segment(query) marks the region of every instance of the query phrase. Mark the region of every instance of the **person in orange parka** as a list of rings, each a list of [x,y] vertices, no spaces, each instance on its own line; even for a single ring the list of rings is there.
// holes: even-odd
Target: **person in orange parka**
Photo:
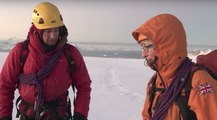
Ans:
[[[203,120],[217,120],[217,113],[216,115],[217,108],[217,82],[204,70],[199,70],[194,73],[191,84],[192,88],[190,92],[188,101],[186,106],[190,106],[189,107],[190,112],[182,112],[176,101],[178,97],[181,97],[186,95],[184,88],[188,73],[192,70],[194,64],[187,56],[187,47],[186,36],[185,31],[181,22],[178,18],[170,14],[160,14],[148,20],[132,33],[133,37],[141,46],[143,50],[141,55],[146,59],[145,64],[156,72],[153,76],[149,81],[147,87],[147,92],[144,107],[142,113],[143,120],[196,120],[194,119]]]

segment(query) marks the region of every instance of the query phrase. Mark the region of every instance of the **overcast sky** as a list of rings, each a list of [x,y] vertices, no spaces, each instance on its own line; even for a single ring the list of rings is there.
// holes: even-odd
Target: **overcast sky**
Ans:
[[[217,45],[217,14],[217,1],[205,0],[186,0],[178,2],[174,0],[112,0],[67,0],[69,1],[63,0],[59,1],[51,0],[47,0],[54,4],[58,7],[63,17],[65,25],[66,25],[69,31],[69,40],[77,42],[104,42],[131,43],[135,43],[135,42],[131,34],[133,30],[134,30],[150,18],[158,14],[165,13],[169,13],[174,15],[178,17],[182,22],[186,30],[188,41],[189,44],[212,45]],[[41,2],[40,0],[36,1],[18,0],[14,1],[10,0],[5,1],[1,0],[0,3],[0,39],[7,39],[11,37],[16,37],[21,39],[25,39],[27,35],[29,28],[31,24],[31,14],[34,8],[37,4]]]

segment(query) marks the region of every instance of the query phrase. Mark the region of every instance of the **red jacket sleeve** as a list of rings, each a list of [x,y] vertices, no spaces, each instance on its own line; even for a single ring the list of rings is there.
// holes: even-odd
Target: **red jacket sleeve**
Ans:
[[[84,61],[82,56],[79,51],[75,48],[71,50],[71,52],[76,65],[76,71],[74,75],[71,77],[75,77],[71,79],[73,79],[73,84],[77,90],[75,104],[74,112],[78,112],[86,116],[87,118],[88,114],[90,101],[91,83],[91,81]]]
[[[20,69],[20,64],[19,60],[21,52],[22,45],[23,44],[19,43],[11,50],[5,62],[1,71],[0,78],[0,118],[1,118],[5,116],[11,116],[12,114],[13,102],[14,96],[14,92],[16,88],[15,86],[16,86],[17,77],[19,73]]]

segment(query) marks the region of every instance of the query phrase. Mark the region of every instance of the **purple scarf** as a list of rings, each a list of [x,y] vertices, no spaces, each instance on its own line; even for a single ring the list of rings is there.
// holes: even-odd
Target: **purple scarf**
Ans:
[[[171,84],[166,90],[165,92],[161,94],[160,98],[159,96],[159,101],[154,114],[152,118],[150,116],[150,120],[163,120],[169,108],[172,103],[180,93],[183,87],[186,80],[188,74],[191,70],[191,69],[194,64],[189,58],[186,58],[182,63],[175,74],[173,78],[173,80]]]

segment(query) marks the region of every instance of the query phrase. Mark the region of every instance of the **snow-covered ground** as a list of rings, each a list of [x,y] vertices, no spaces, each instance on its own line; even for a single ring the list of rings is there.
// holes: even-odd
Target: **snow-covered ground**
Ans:
[[[149,79],[154,72],[144,65],[142,59],[131,59],[109,58],[88,57],[84,57],[92,82],[92,88],[90,108],[88,120],[142,120],[141,113],[145,96],[146,85]],[[9,52],[0,52],[0,70]],[[13,110],[13,120],[17,120],[15,118],[16,112],[15,107]],[[73,93],[74,92],[70,91],[70,95],[73,100]],[[189,56],[194,60],[195,60],[195,56]],[[17,97],[18,93],[16,92],[15,96]]]

